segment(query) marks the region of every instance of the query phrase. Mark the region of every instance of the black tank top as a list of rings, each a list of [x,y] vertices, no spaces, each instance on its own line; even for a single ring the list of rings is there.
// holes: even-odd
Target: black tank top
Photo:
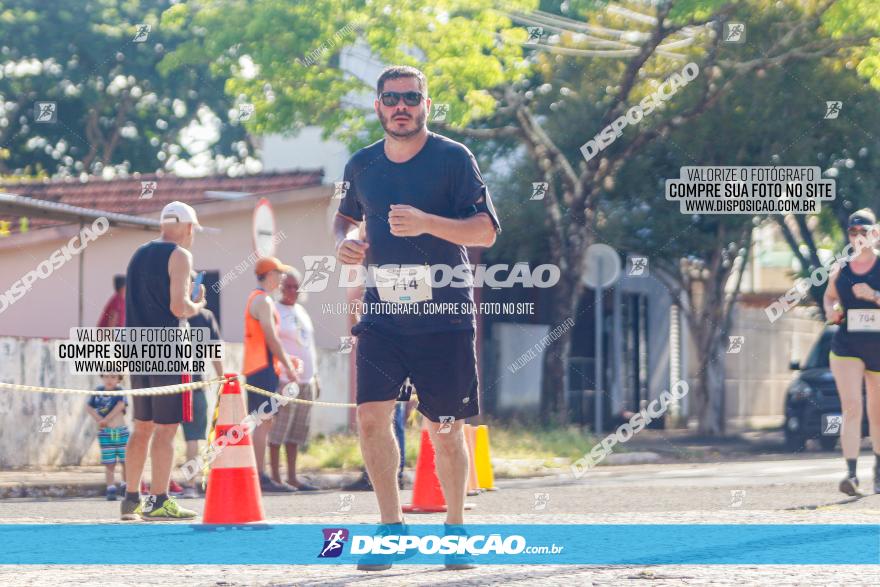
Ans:
[[[846,319],[846,311],[852,309],[880,309],[878,305],[872,302],[856,297],[853,292],[853,285],[860,283],[865,283],[874,290],[880,291],[880,259],[875,258],[874,262],[869,270],[865,273],[860,275],[853,272],[849,262],[839,272],[836,282],[836,287],[844,314]],[[862,337],[867,336],[873,339],[880,337],[880,333],[874,332],[849,332],[847,328],[847,321],[845,318],[839,327],[838,334],[853,337]]]
[[[177,245],[169,242],[151,241],[138,248],[129,262],[126,278],[126,310],[125,327],[178,327],[179,320],[170,310],[170,290],[169,259]]]

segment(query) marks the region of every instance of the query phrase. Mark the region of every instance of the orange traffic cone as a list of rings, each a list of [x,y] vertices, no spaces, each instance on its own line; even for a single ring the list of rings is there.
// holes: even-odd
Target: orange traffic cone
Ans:
[[[467,496],[475,496],[481,493],[479,486],[476,472],[475,453],[475,439],[476,431],[474,427],[468,424],[464,424],[464,432],[468,450],[469,472],[467,488]]]
[[[411,505],[403,505],[402,510],[408,513],[426,513],[445,512],[447,508],[440,483],[435,470],[435,454],[428,430],[423,428],[421,432],[421,443],[417,461]]]
[[[210,446],[218,453],[210,469],[203,519],[204,524],[239,524],[264,520],[260,487],[250,435],[244,427],[239,425],[247,414],[238,379],[236,374],[226,374],[227,380],[218,401],[218,414],[214,440]]]
[[[428,430],[423,427],[421,435],[421,444],[418,456],[411,504],[401,506],[404,513],[427,513],[446,512],[447,508],[441,485],[435,469],[435,453]],[[464,510],[470,510],[475,507],[473,503],[464,502]]]

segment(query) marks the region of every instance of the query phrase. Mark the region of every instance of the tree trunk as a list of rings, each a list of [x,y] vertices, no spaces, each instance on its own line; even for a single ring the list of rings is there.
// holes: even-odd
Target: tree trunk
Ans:
[[[541,406],[542,423],[553,426],[567,424],[569,417],[565,386],[565,372],[571,345],[570,331],[568,331],[553,343],[553,348],[546,349],[544,355],[542,375]]]
[[[702,435],[719,436],[724,434],[725,361],[726,344],[722,333],[715,324],[705,321],[700,324],[700,330],[705,331],[698,335],[697,340],[707,341],[708,344],[697,345],[698,364],[700,365],[697,388],[693,391],[698,421],[698,432]]]
[[[544,349],[541,396],[541,418],[543,423],[549,425],[565,425],[569,420],[569,412],[566,399],[567,392],[565,388],[567,359],[570,355],[572,326],[564,326],[565,321],[575,316],[577,305],[576,293],[579,289],[574,285],[579,276],[571,272],[566,272],[561,275],[560,280],[554,289],[550,325],[551,331],[560,326],[561,336],[551,343]]]

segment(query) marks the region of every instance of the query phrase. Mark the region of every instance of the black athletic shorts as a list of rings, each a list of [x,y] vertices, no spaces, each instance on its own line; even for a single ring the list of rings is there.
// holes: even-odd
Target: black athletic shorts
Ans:
[[[157,424],[176,424],[183,421],[183,392],[168,395],[134,396],[133,401],[133,419],[144,421],[151,421]],[[145,375],[131,374],[131,380],[133,389],[173,385],[177,385],[182,383],[180,375]]]
[[[864,364],[866,370],[874,372],[880,372],[880,336],[873,333],[866,335],[861,333],[855,334],[843,333],[839,331],[833,335],[831,346],[831,358],[861,360]]]
[[[478,380],[475,351],[475,334],[473,330],[460,330],[411,335],[399,335],[385,332],[374,326],[358,323],[351,331],[358,339],[356,353],[357,375],[357,404],[397,399],[402,385],[409,376],[418,397],[418,410],[433,422],[445,421],[451,416],[456,421],[477,415],[479,411],[478,398]]]
[[[271,353],[269,366],[254,373],[246,376],[246,383],[255,387],[272,392],[276,392],[279,384],[279,376],[275,371],[273,366]],[[256,392],[247,391],[247,407],[249,414],[255,411],[265,402],[271,401],[270,397]],[[268,413],[268,408],[265,408],[263,413]]]

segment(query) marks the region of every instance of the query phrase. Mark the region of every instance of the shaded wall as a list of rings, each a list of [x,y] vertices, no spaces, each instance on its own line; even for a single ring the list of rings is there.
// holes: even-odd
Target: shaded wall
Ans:
[[[0,425],[3,441],[0,445],[0,468],[99,464],[100,458],[96,437],[97,429],[86,411],[87,394],[56,394],[4,390],[0,391]],[[67,363],[54,360],[54,339],[0,337],[0,381],[54,388],[93,389],[101,383],[97,375],[74,375],[67,370]],[[318,372],[322,385],[322,401],[347,402],[349,397],[348,355],[326,350],[318,349]],[[346,429],[349,409],[324,407],[312,409],[312,434],[337,432]],[[237,371],[241,364],[242,344],[226,343],[224,366],[228,371]],[[43,416],[55,416],[54,426],[42,432]],[[208,392],[209,422],[216,394]],[[131,388],[127,377],[122,387]],[[131,422],[131,409],[126,417]]]
[[[210,204],[196,206],[201,222],[220,231],[197,233],[192,250],[195,270],[217,271],[222,276],[231,271],[235,277],[220,290],[219,299],[222,333],[225,340],[239,342],[243,340],[244,308],[247,297],[257,284],[251,265],[239,276],[235,269],[253,253],[252,215],[256,197],[241,202],[245,209],[207,213]],[[0,336],[68,337],[69,328],[78,326],[79,256],[74,256],[45,279],[38,279],[29,291],[0,314]],[[335,244],[329,227],[338,202],[331,200],[333,186],[322,186],[302,191],[311,198],[292,202],[288,194],[270,196],[275,214],[278,231],[283,231],[286,237],[278,243],[276,257],[304,272],[303,255],[334,255]],[[158,237],[158,233],[133,228],[117,226],[90,243],[82,252],[84,280],[83,326],[95,326],[105,304],[113,292],[112,279],[114,274],[124,274],[131,256],[141,244]],[[6,238],[6,244],[16,244],[0,249],[0,292],[5,292],[17,280],[35,268],[79,231],[79,227],[73,225]],[[338,348],[340,336],[348,335],[347,315],[322,311],[322,304],[345,301],[345,291],[332,285],[324,291],[310,294],[300,301],[310,314],[314,323],[316,345],[326,348]]]

